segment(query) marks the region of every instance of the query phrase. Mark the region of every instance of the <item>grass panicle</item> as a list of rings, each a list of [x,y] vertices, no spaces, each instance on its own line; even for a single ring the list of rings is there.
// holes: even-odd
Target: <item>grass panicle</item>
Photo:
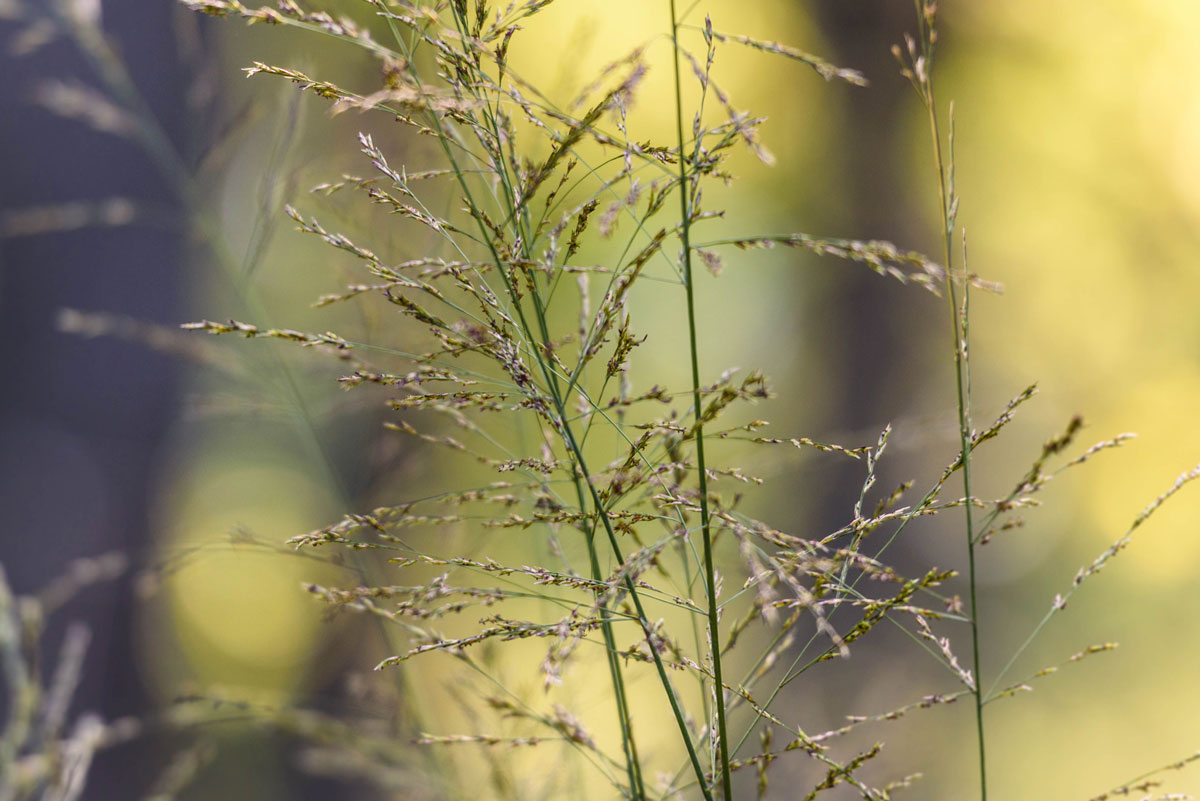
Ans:
[[[180,0],[192,12],[287,28],[298,54],[316,38],[340,41],[372,64],[376,85],[345,88],[314,69],[252,61],[246,76],[279,80],[363,130],[346,144],[360,164],[294,199],[278,174],[264,183],[305,241],[348,264],[349,283],[312,301],[325,314],[350,305],[385,321],[360,333],[302,330],[272,322],[253,278],[272,229],[264,223],[239,255],[201,204],[203,182],[154,121],[96,20],[60,9],[27,17],[75,40],[96,66],[103,88],[47,82],[36,100],[58,115],[143,145],[188,210],[206,256],[219,267],[240,307],[227,319],[186,323],[183,331],[274,342],[246,345],[255,360],[231,370],[232,349],[115,315],[63,309],[59,327],[78,335],[123,337],[272,386],[345,507],[341,517],[286,541],[301,556],[336,566],[345,580],[306,581],[301,588],[330,616],[353,614],[369,619],[386,651],[354,691],[364,713],[320,713],[211,687],[189,693],[158,723],[176,728],[248,719],[297,736],[309,745],[300,763],[313,774],[355,778],[416,797],[460,797],[486,774],[496,798],[566,797],[578,776],[601,797],[722,801],[782,794],[809,801],[841,786],[868,801],[896,798],[921,779],[892,765],[872,733],[897,720],[967,699],[973,709],[978,798],[987,801],[989,768],[1014,757],[989,750],[987,704],[1027,692],[1046,676],[1117,646],[1099,643],[1013,683],[1007,676],[1075,591],[1129,545],[1135,530],[1200,471],[1185,472],[1061,593],[1002,668],[985,648],[979,572],[988,544],[1016,527],[1059,473],[1127,442],[1128,433],[1075,451],[1084,420],[1073,416],[999,498],[978,497],[976,450],[998,438],[1037,389],[1023,389],[984,427],[976,428],[971,385],[971,293],[1001,287],[969,272],[955,177],[953,104],[944,117],[934,86],[937,4],[915,0],[917,32],[892,50],[928,117],[936,175],[939,254],[935,259],[884,240],[751,231],[733,234],[704,202],[706,187],[731,181],[735,153],[772,165],[758,116],[740,110],[719,81],[723,51],[738,47],[799,62],[835,87],[861,91],[866,77],[794,46],[688,23],[694,9],[663,3],[658,33],[610,61],[567,101],[518,68],[531,21],[552,2],[365,0],[354,19],[293,0],[258,7],[233,0]],[[716,319],[697,287],[773,246],[798,249],[938,294],[950,310],[956,443],[931,478],[881,486],[894,426],[847,445],[789,432],[765,437],[755,407],[773,396],[770,381],[758,370],[711,373],[701,347],[707,320]],[[49,681],[29,659],[45,613],[114,566],[100,560],[78,564],[37,599],[14,599],[0,576],[0,654],[10,703],[0,750],[0,799],[74,798],[42,790],[76,785],[97,749],[148,733],[153,726],[83,717],[69,730],[67,703],[79,678],[88,635],[72,628]],[[338,370],[337,385],[385,415],[379,436],[435,465],[407,484],[356,495],[344,489],[322,429],[282,348],[299,345]],[[941,676],[941,688],[900,705],[806,728],[806,711],[783,707],[788,685],[817,680],[818,666],[854,655],[878,629],[896,633]],[[845,522],[820,531],[757,519],[744,511],[746,495],[767,481],[755,458],[787,453],[857,470],[862,484],[844,500]],[[0,229],[8,237],[124,223],[152,213],[120,197],[92,203],[5,213]],[[938,518],[960,530],[966,571],[889,565],[896,542]],[[670,58],[671,135],[661,142],[648,137],[628,110],[650,91],[656,59]],[[157,797],[174,797],[215,756],[203,745],[181,752],[162,774]],[[562,773],[545,780],[518,774],[506,755],[536,748],[562,760]],[[650,350],[686,368],[682,386],[668,387],[643,375],[638,358]],[[643,296],[672,305],[678,345],[656,342]],[[1194,756],[1116,787],[1092,801],[1150,790],[1158,773],[1184,767]],[[422,715],[424,697],[442,694],[439,714]],[[785,780],[771,777],[785,759],[802,762]],[[164,576],[184,565],[185,555],[156,569]],[[238,547],[276,548],[247,534]]]

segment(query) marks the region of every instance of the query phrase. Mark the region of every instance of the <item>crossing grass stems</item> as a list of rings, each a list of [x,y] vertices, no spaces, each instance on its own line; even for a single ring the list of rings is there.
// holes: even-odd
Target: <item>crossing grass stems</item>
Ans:
[[[967,270],[965,239],[957,229],[953,111],[943,118],[934,88],[937,5],[915,0],[916,29],[892,50],[928,115],[939,201],[940,261],[886,242],[764,232],[703,238],[715,214],[702,207],[702,187],[729,178],[722,164],[738,147],[771,164],[757,131],[761,119],[737,110],[713,77],[719,50],[738,46],[807,65],[818,78],[864,87],[864,76],[794,47],[688,22],[672,0],[658,5],[663,36],[613,60],[572,103],[563,105],[509,65],[526,25],[552,2],[364,0],[370,19],[352,21],[287,0],[257,8],[233,0],[180,0],[199,13],[291,28],[296,36],[334,37],[378,61],[381,86],[360,94],[291,67],[255,62],[246,73],[287,80],[341,112],[352,109],[393,120],[398,129],[432,138],[435,162],[409,166],[393,141],[361,133],[357,142],[367,175],[339,177],[316,188],[319,196],[350,193],[428,231],[431,245],[383,254],[289,205],[286,211],[300,231],[354,259],[369,281],[317,300],[319,306],[376,298],[399,311],[397,329],[380,342],[274,327],[261,320],[200,321],[183,327],[213,334],[281,340],[333,354],[347,367],[340,382],[356,392],[374,392],[397,413],[386,427],[418,448],[443,449],[494,474],[488,482],[458,487],[450,470],[436,491],[358,512],[289,542],[302,551],[349,550],[353,567],[374,553],[387,559],[353,586],[306,585],[307,592],[332,609],[358,611],[378,622],[394,652],[375,667],[397,677],[424,659],[449,659],[478,682],[478,703],[464,718],[501,726],[504,733],[441,731],[409,701],[403,731],[384,735],[323,714],[277,709],[208,692],[190,701],[224,704],[320,743],[346,771],[384,784],[455,794],[449,748],[477,747],[497,778],[501,750],[558,743],[610,797],[734,799],[768,795],[771,765],[784,757],[809,761],[813,782],[787,796],[810,800],[841,784],[865,799],[890,799],[919,778],[866,779],[882,745],[845,746],[864,727],[965,698],[974,708],[980,800],[988,798],[987,763],[985,708],[1067,665],[1114,647],[1100,643],[1018,681],[1009,675],[1024,651],[1075,591],[1127,545],[1137,527],[1200,471],[1186,472],[1060,595],[1004,667],[984,682],[976,563],[986,542],[1008,530],[1054,476],[1126,441],[1126,434],[1069,455],[1083,422],[1077,417],[1048,441],[1009,494],[993,500],[972,495],[973,452],[997,435],[1036,391],[1028,387],[981,429],[971,420],[970,291],[997,288]],[[959,450],[915,502],[910,481],[881,497],[871,491],[892,429],[868,444],[838,445],[801,437],[767,438],[747,407],[771,394],[761,373],[705,375],[697,334],[706,313],[695,293],[698,264],[715,273],[740,252],[779,246],[844,261],[946,297],[951,325]],[[883,623],[897,627],[943,668],[955,688],[824,731],[809,731],[775,708],[781,692],[823,662],[844,657]],[[744,449],[796,449],[860,465],[865,478],[848,523],[815,539],[744,516],[727,487],[762,483],[737,467],[714,464],[711,445],[737,441]],[[34,798],[55,780],[26,781],[35,754],[66,753],[83,735],[36,734],[38,679],[19,644],[21,621],[8,591],[0,593],[0,645],[11,703],[0,755],[6,798]],[[690,383],[679,389],[645,385],[629,366],[634,349],[658,347],[638,332],[631,302],[647,283],[676,285],[683,310]],[[59,17],[97,60],[113,102],[187,198],[187,178],[99,32],[83,16]],[[905,531],[935,515],[959,515],[968,558],[965,576],[935,568],[911,577],[886,565],[886,552]],[[652,143],[632,129],[626,112],[644,86],[650,53],[670,49],[674,139]],[[535,638],[546,642],[538,665],[543,696],[506,685],[488,646]],[[570,709],[581,658],[599,647],[610,705],[604,721]],[[62,324],[81,333],[128,334],[128,321],[69,311]],[[520,560],[496,561],[485,552],[490,534],[506,531],[530,541]],[[669,735],[630,695],[649,680],[669,720]],[[1190,764],[1193,755],[1094,797],[1096,801],[1154,787],[1158,773]],[[85,731],[93,748],[139,730],[93,721]],[[479,552],[439,550],[463,538],[426,536],[452,529],[479,538]],[[966,631],[970,656],[959,657],[942,629]],[[407,692],[431,677],[417,670],[404,679]],[[698,85],[698,107],[685,107],[690,81]],[[591,732],[597,726],[617,732],[613,743]],[[435,756],[413,758],[412,742]],[[530,651],[511,646],[519,665]]]

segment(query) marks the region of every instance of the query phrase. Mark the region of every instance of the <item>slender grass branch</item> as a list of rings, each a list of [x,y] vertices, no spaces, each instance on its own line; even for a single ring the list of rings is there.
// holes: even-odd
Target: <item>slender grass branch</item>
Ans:
[[[946,277],[945,284],[953,332],[957,410],[960,443],[962,483],[966,501],[963,505],[968,559],[968,579],[974,685],[972,689],[975,713],[979,779],[981,801],[986,801],[988,793],[986,765],[985,725],[983,715],[984,698],[980,644],[981,640],[977,574],[972,485],[972,440],[969,345],[969,280],[962,281],[963,299],[960,309],[953,267],[953,241],[958,203],[954,188],[953,121],[953,104],[950,109],[949,157],[944,152],[932,72],[936,40],[935,7],[922,0],[915,0],[921,34],[922,64],[914,70],[915,82],[924,100],[930,128],[939,189],[941,240]]]
[[[704,577],[708,599],[708,622],[717,718],[717,743],[721,784],[724,800],[733,801],[721,651],[720,642],[717,586],[713,555],[712,529],[710,516],[704,443],[695,293],[690,236],[692,212],[687,168],[688,160],[684,155],[683,111],[679,24],[674,0],[670,0],[677,140],[679,154],[680,235],[681,239],[684,281],[687,302],[689,351],[692,383],[693,411],[695,422],[695,442],[704,562]]]

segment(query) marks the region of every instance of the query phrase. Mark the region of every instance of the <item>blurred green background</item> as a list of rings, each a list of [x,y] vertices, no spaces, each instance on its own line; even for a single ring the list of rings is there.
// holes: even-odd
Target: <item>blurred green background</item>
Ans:
[[[1018,391],[1037,381],[1041,393],[979,458],[979,495],[1005,493],[1073,413],[1088,420],[1080,447],[1132,430],[1140,438],[1054,481],[1022,527],[983,548],[984,677],[997,670],[1080,568],[1120,536],[1142,507],[1200,459],[1200,268],[1200,59],[1200,6],[1181,0],[1013,2],[943,4],[936,76],[943,113],[955,100],[957,177],[972,271],[1004,285],[1003,295],[972,295],[975,423],[989,422]],[[159,704],[190,686],[252,689],[263,702],[335,708],[348,673],[366,671],[389,650],[356,620],[326,620],[300,583],[340,581],[338,569],[286,553],[281,542],[353,511],[398,500],[458,465],[382,433],[383,395],[341,392],[337,359],[271,344],[178,340],[161,421],[150,435],[135,422],[111,436],[85,436],[89,395],[138,390],[104,386],[105,370],[72,407],[37,402],[72,374],[45,368],[5,406],[0,514],[6,563],[31,549],[55,552],[53,527],[32,543],[20,534],[42,519],[22,481],[54,488],[51,497],[70,508],[114,490],[94,478],[124,441],[144,441],[143,469],[124,508],[146,537],[117,542],[160,579],[151,595],[113,607],[137,626],[106,658]],[[378,84],[377,67],[347,48],[288,31],[200,20],[172,7],[141,28],[136,1],[105,0],[102,15],[121,51],[134,57],[146,38],[187,43],[160,55],[172,69],[131,72],[190,168],[185,190],[117,188],[149,209],[165,194],[172,222],[140,214],[126,235],[175,238],[158,262],[72,265],[130,287],[147,287],[168,269],[176,290],[131,310],[74,297],[69,305],[172,323],[229,317],[374,341],[396,336],[378,303],[310,309],[315,298],[360,280],[352,264],[295,232],[280,210],[288,201],[395,260],[414,256],[414,234],[346,199],[307,195],[309,187],[367,169],[353,136],[364,129],[411,171],[433,167],[431,145],[396,136],[386,117],[329,116],[327,103],[270,78],[243,79],[237,69],[259,59],[367,90]],[[848,0],[800,3],[711,1],[689,7],[688,22],[795,45],[867,74],[868,89],[822,81],[801,65],[728,44],[719,49],[713,76],[737,106],[769,117],[761,138],[778,160],[770,169],[747,155],[731,162],[738,181],[705,197],[707,208],[727,208],[726,230],[880,238],[939,257],[935,174],[924,112],[888,50],[915,25],[909,4]],[[700,282],[705,370],[763,368],[779,393],[761,408],[773,434],[859,444],[894,426],[880,485],[932,480],[957,451],[949,320],[945,301],[850,265],[781,250],[728,253],[723,275]],[[1085,798],[1200,748],[1196,560],[1200,553],[1200,495],[1184,492],[1138,532],[1134,545],[1078,594],[1012,674],[1014,680],[1100,641],[1123,646],[1041,681],[1034,692],[989,706],[991,773],[995,798]],[[650,76],[629,112],[634,137],[661,141],[672,137],[666,3],[559,0],[513,41],[513,69],[568,97],[604,64],[649,41]],[[45,201],[7,169],[0,307],[6,311],[5,368],[14,387],[28,368],[61,358],[133,359],[145,343],[106,345],[51,333],[56,279],[35,271],[55,244],[87,232],[21,229],[19,211]],[[883,639],[788,698],[787,717],[816,730],[846,714],[874,714],[951,687],[908,642]],[[974,785],[969,710],[961,703],[879,726],[891,772],[925,773],[908,798],[965,799]],[[780,529],[824,533],[847,520],[862,476],[831,469],[819,456],[772,457],[753,507]],[[183,798],[318,798],[278,739],[232,728],[228,747]],[[633,362],[643,383],[679,384],[679,346],[665,294],[635,300],[632,312],[650,338]],[[958,529],[946,520],[908,536],[896,557],[902,566],[965,566]],[[85,479],[65,477],[28,433],[33,426],[69,443]],[[39,177],[71,200],[73,176],[93,166],[86,156],[41,162]],[[774,765],[777,798],[810,766]],[[320,785],[320,798],[372,797],[365,786]],[[30,145],[6,122],[6,166]],[[459,714],[430,690],[426,715],[452,721]],[[77,550],[89,551],[89,515],[69,523]],[[50,576],[56,560],[30,560],[23,582]],[[1200,770],[1169,777],[1176,790],[1200,790]],[[61,67],[47,57],[15,99]],[[42,318],[11,322],[36,294]],[[78,79],[96,84],[88,63],[67,63]],[[437,683],[414,663],[407,683]],[[108,194],[84,181],[78,201]],[[462,773],[460,794],[487,777]],[[380,581],[399,581],[377,564],[366,568]],[[9,20],[2,31],[12,43],[23,23]],[[363,4],[332,6],[367,20]],[[40,126],[79,124],[49,117]]]

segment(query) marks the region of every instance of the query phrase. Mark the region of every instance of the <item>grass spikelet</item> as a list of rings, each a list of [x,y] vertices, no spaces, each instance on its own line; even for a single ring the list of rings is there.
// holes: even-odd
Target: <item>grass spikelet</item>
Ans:
[[[777,55],[806,64],[827,80],[838,79],[857,86],[868,86],[868,80],[857,70],[837,67],[818,57],[791,46],[741,35],[725,33],[712,29],[711,22],[706,20],[705,38],[723,42],[727,41],[741,44],[754,49]]]

